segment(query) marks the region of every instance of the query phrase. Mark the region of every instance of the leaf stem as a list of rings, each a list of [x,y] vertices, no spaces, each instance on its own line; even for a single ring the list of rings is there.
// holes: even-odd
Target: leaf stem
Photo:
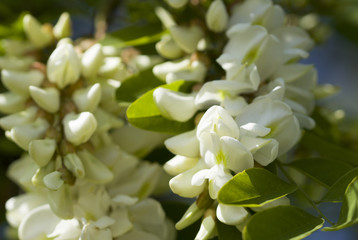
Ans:
[[[317,206],[312,199],[308,196],[306,192],[304,192],[287,172],[284,167],[282,163],[278,161],[275,161],[277,166],[278,166],[281,171],[289,181],[293,184],[295,184],[298,190],[304,197],[307,201],[317,212],[320,216],[321,217],[325,219],[325,221],[326,221],[332,225],[334,225],[334,223],[327,218]]]

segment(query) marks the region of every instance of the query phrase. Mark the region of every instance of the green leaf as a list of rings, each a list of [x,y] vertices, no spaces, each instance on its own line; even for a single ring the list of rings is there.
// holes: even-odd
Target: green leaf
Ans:
[[[127,116],[129,123],[139,128],[151,131],[171,133],[176,134],[191,130],[195,127],[193,119],[191,119],[185,122],[180,122],[168,119],[162,116],[160,111],[157,106],[153,98],[153,93],[155,89],[153,89],[143,95],[129,106],[127,112]],[[176,91],[186,91],[192,87],[193,82],[181,80],[182,81],[177,81],[170,84],[158,86],[169,89]]]
[[[325,195],[322,199],[321,202],[342,202],[344,197],[344,194],[348,186],[354,178],[358,176],[358,168],[355,168],[350,171],[343,176],[330,187]]]
[[[248,222],[243,231],[243,239],[246,240],[288,240],[286,239],[295,240],[302,239],[323,226],[324,220],[309,214],[299,208],[292,206],[277,206],[254,214]]]
[[[334,231],[342,229],[351,226],[356,223],[358,222],[358,176],[351,181],[351,182],[346,189],[341,209],[341,211],[339,219],[336,225],[329,227],[323,228],[324,231]]]
[[[252,168],[244,171],[236,175],[223,186],[220,190],[218,194],[218,202],[226,204],[231,204],[249,207],[256,207],[260,206],[265,203],[270,202],[278,198],[285,196],[290,193],[296,190],[296,187],[293,185],[285,182],[272,173],[267,170],[259,168]]]
[[[300,143],[302,146],[306,148],[314,151],[318,151],[321,155],[334,160],[347,163],[356,166],[358,166],[358,155],[344,148],[337,145],[338,144],[333,144],[329,142],[324,139],[317,136],[307,131],[304,135]]]
[[[242,235],[240,231],[235,227],[230,225],[227,225],[219,221],[216,222],[216,223],[218,234],[218,239],[221,240],[240,240],[242,239]]]
[[[139,73],[132,76],[125,80],[117,90],[116,92],[116,96],[118,101],[128,102],[132,102],[134,101],[142,95],[155,87],[159,86],[159,85],[163,84],[163,81],[159,80],[153,73],[151,68],[139,72]]]
[[[143,45],[155,42],[159,40],[166,31],[163,31],[160,25],[152,24],[144,24],[140,25],[135,25],[127,27],[115,32],[107,34],[100,42],[103,45],[110,45],[115,47],[119,47],[136,46]]]
[[[300,159],[289,164],[289,166],[294,168],[300,172],[304,174],[313,180],[321,184],[326,187],[332,186],[339,178],[351,170],[352,168],[351,166],[343,162],[339,162],[331,159],[321,158],[303,158],[305,159]]]

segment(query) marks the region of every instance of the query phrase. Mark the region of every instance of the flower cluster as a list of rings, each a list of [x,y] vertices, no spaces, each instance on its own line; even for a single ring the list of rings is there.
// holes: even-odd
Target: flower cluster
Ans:
[[[191,93],[176,92],[165,88],[157,88],[152,95],[163,116],[176,121],[184,122],[195,117],[197,124],[195,129],[167,139],[164,144],[175,156],[164,165],[165,171],[174,176],[170,181],[170,187],[174,193],[187,198],[197,197],[197,199],[176,225],[176,229],[181,229],[203,217],[202,225],[196,239],[207,239],[215,234],[215,219],[227,224],[236,226],[240,231],[251,214],[243,207],[217,203],[218,193],[222,186],[236,174],[246,169],[256,167],[265,167],[288,152],[299,141],[302,128],[311,129],[316,123],[309,117],[314,107],[314,97],[312,91],[316,85],[317,73],[313,66],[299,63],[300,59],[307,57],[313,42],[305,31],[295,26],[285,24],[285,13],[281,7],[273,4],[270,0],[248,0],[234,6],[229,16],[223,0],[216,0],[211,2],[204,21],[205,27],[193,21],[192,25],[179,26],[165,9],[158,9],[157,14],[169,32],[157,45],[158,52],[164,57],[171,59],[183,58],[178,60],[165,62],[154,67],[153,72],[157,77],[168,83],[180,80],[192,81],[195,85]],[[225,74],[219,79],[213,79],[206,75],[211,67],[201,55],[210,48],[210,38],[206,35],[225,32],[228,40],[216,60]],[[285,197],[251,210],[257,211],[278,204],[289,204],[289,200]],[[170,6],[176,8],[183,7],[188,1],[168,1]]]
[[[132,153],[142,151],[150,145],[144,142],[151,142],[151,147],[162,141],[162,137],[155,136],[158,141],[153,141],[152,134],[125,126],[123,120],[117,117],[123,111],[115,99],[115,91],[124,77],[153,63],[144,56],[134,55],[124,63],[116,48],[104,47],[97,43],[90,42],[89,46],[75,45],[69,37],[71,33],[71,24],[69,15],[64,13],[55,26],[41,25],[32,15],[26,15],[23,20],[24,30],[28,38],[28,41],[7,40],[6,56],[0,58],[1,77],[3,85],[10,91],[0,94],[0,111],[8,115],[0,119],[0,125],[6,132],[6,136],[24,150],[25,154],[10,166],[8,176],[24,189],[25,193],[8,200],[6,204],[8,222],[13,227],[18,229],[18,237],[23,240],[54,239],[59,240],[116,239],[120,240],[139,239],[168,240],[176,238],[171,221],[167,220],[161,205],[149,196],[160,187],[160,179],[164,176],[159,164],[142,161]],[[141,134],[142,142],[137,144],[133,141],[130,148],[123,143],[134,134]],[[35,57],[50,51],[50,57],[41,60]]]

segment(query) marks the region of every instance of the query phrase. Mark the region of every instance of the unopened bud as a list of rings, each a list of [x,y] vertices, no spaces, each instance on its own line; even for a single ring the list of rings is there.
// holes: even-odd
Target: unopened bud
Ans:
[[[153,97],[156,104],[163,116],[169,119],[172,119],[176,121],[183,122],[188,121],[196,113],[197,109],[195,105],[195,97],[191,95],[178,92],[163,88],[159,87],[153,93]]]
[[[184,6],[188,3],[188,0],[167,0],[167,2],[171,7],[176,8],[180,8]]]
[[[96,183],[98,183],[102,184],[110,182],[113,178],[114,176],[112,172],[107,167],[107,166],[94,156],[92,154],[85,150],[84,150],[77,153],[81,160],[84,168],[85,170],[85,178]]]
[[[182,50],[175,42],[170,36],[166,35],[156,44],[156,49],[159,54],[164,57],[169,59],[173,59],[181,57],[184,53]]]
[[[47,65],[47,75],[50,82],[55,83],[61,90],[68,85],[74,83],[78,80],[80,76],[81,64],[76,52],[74,48],[71,44],[67,43],[63,43],[58,45],[49,58]]]
[[[92,135],[95,131],[97,126],[97,122],[96,119],[92,113],[88,112],[83,112],[79,114],[71,113],[70,113],[65,116],[63,120],[64,130],[65,136],[68,141],[77,146],[88,141]]]
[[[4,69],[1,73],[1,78],[3,83],[6,88],[15,93],[21,95],[28,96],[29,92],[28,88],[30,85],[39,86],[40,86],[44,79],[44,74],[41,72],[37,70],[31,70],[28,72],[13,71]]]
[[[74,92],[72,98],[77,107],[79,111],[83,112],[84,111],[93,112],[97,107],[101,99],[101,92],[102,94],[101,85],[97,83],[84,89],[80,89]]]
[[[185,228],[195,222],[202,217],[206,209],[200,209],[197,205],[195,201],[187,210],[184,214],[182,218],[176,223],[175,227],[177,230],[181,230]]]
[[[67,169],[71,171],[75,177],[83,178],[85,176],[85,172],[84,167],[81,160],[76,153],[70,153],[64,156],[64,163]]]
[[[45,187],[43,180],[46,175],[54,171],[55,169],[55,165],[53,161],[51,161],[45,166],[37,169],[37,170],[33,176],[32,175],[31,181],[34,186],[39,187]]]
[[[212,216],[208,216],[204,218],[202,222],[199,230],[195,238],[195,240],[205,240],[210,239],[212,238],[216,228],[216,226],[214,218]]]
[[[62,184],[62,185],[59,189],[54,191],[50,190],[48,192],[47,196],[49,200],[48,201],[53,212],[59,217],[63,219],[69,219],[73,218],[73,205],[71,195],[71,193],[68,185],[64,184]]]
[[[50,113],[54,113],[58,111],[60,107],[60,93],[58,89],[56,88],[41,88],[34,86],[30,86],[29,88],[31,97],[32,97],[35,102],[43,109]]]
[[[94,77],[103,63],[104,59],[104,54],[103,54],[101,45],[98,43],[88,49],[82,56],[81,61],[82,71],[82,75],[89,78]]]
[[[34,107],[30,107],[23,111],[6,116],[1,118],[0,121],[0,126],[5,130],[11,130],[11,128],[12,128],[19,125],[23,125],[23,124],[32,122],[35,119],[36,115],[38,109],[37,108],[33,106]]]
[[[62,172],[54,171],[54,172],[47,174],[43,179],[45,185],[48,189],[53,190],[58,190],[64,183],[63,179],[61,179]]]
[[[71,21],[70,16],[67,12],[63,12],[65,13],[62,13],[58,21],[54,27],[53,29],[53,33],[56,38],[59,39],[71,36]]]
[[[29,147],[29,154],[30,156],[36,163],[38,165],[41,167],[46,166],[53,156],[55,152],[56,148],[56,141],[53,139],[38,139],[30,142]]]
[[[0,112],[7,114],[10,114],[18,112],[24,109],[25,107],[25,103],[27,99],[27,97],[10,92],[0,93]]]
[[[211,3],[211,4],[206,14],[206,23],[209,29],[215,32],[221,32],[225,30],[228,24],[229,17],[227,11],[225,7],[225,5],[222,0],[216,0]]]
[[[40,48],[45,47],[50,44],[53,39],[52,34],[49,30],[43,27],[34,17],[29,14],[28,14],[24,16],[23,20],[23,24],[24,30],[26,34],[29,39],[36,47]]]
[[[199,146],[199,141],[196,136],[196,129],[174,136],[170,138],[166,139],[164,143],[168,150],[175,154],[184,156],[194,158],[200,157]]]
[[[29,144],[32,140],[41,138],[41,137],[46,131],[49,126],[49,123],[45,120],[41,118],[37,118],[35,122],[22,125],[12,128],[8,135],[16,144],[22,148],[27,151],[28,149]]]
[[[97,73],[101,76],[107,78],[113,78],[122,66],[123,64],[120,57],[106,57],[107,58],[104,58],[103,66],[102,64]]]
[[[204,35],[202,29],[198,26],[194,25],[189,27],[174,25],[176,26],[171,26],[169,30],[173,39],[178,45],[181,49],[182,48],[185,52],[190,53],[194,52],[197,48],[197,45],[199,41],[203,36]]]

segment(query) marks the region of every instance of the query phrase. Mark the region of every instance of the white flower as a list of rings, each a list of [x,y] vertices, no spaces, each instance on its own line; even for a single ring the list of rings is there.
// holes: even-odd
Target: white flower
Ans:
[[[187,4],[188,0],[166,0],[169,5],[174,8],[180,8]]]
[[[19,57],[2,57],[1,55],[0,60],[0,67],[1,69],[5,69],[19,71],[27,71],[32,63],[34,62],[34,59],[30,57],[26,57],[22,56],[21,58]]]
[[[81,112],[85,111],[92,112],[97,108],[101,99],[102,90],[101,89],[101,85],[98,83],[95,84],[90,86],[86,88],[77,90],[73,93],[72,98],[77,107]]]
[[[170,36],[171,35],[164,35],[161,39],[156,45],[156,49],[159,54],[164,57],[169,59],[173,59],[181,57],[184,53],[183,51],[175,42]]]
[[[45,77],[43,73],[37,70],[31,70],[26,72],[20,71],[16,71],[3,69],[1,72],[1,80],[5,87],[14,93],[24,96],[29,96],[29,91],[28,87],[32,85],[37,87],[40,86],[43,81]]]
[[[85,176],[85,172],[84,167],[80,158],[79,158],[77,154],[73,153],[69,153],[64,156],[64,164],[68,170],[70,170],[73,174],[75,176],[79,178],[83,178]]]
[[[69,13],[65,12],[63,13],[62,13],[58,21],[54,27],[53,29],[53,33],[56,38],[59,39],[63,38],[68,37],[71,35],[71,21]]]
[[[165,88],[160,87],[155,89],[153,93],[153,97],[156,104],[160,111],[163,116],[169,119],[181,122],[187,121],[193,117],[197,110],[194,101],[195,97],[191,94],[187,94],[170,90]]]
[[[190,169],[196,165],[199,159],[200,158],[191,158],[179,155],[176,155],[176,156],[166,162],[163,167],[166,172],[171,175],[177,175],[181,173]]]
[[[0,126],[5,130],[12,130],[10,129],[16,126],[21,125],[28,123],[29,123],[35,120],[38,109],[37,107],[29,107],[24,110],[20,112],[15,113],[10,115],[5,116],[1,118],[0,119]]]
[[[62,173],[58,171],[54,171],[46,175],[43,179],[45,185],[48,189],[53,190],[58,190],[64,183],[64,181],[61,176],[62,174]]]
[[[181,155],[183,156],[195,158],[196,157],[200,157],[199,146],[199,142],[196,135],[196,129],[194,129],[194,130],[183,133],[172,137],[165,140],[164,144],[168,150],[175,154]]]
[[[219,220],[224,223],[230,225],[237,225],[243,222],[247,218],[250,216],[250,215],[244,207],[232,205],[222,204],[224,203],[219,203],[217,208],[216,211],[216,215]]]
[[[194,52],[197,48],[198,43],[204,35],[203,31],[199,26],[193,25],[189,27],[174,25],[169,28],[169,30],[171,35],[173,39],[180,48],[187,53],[191,53]]]
[[[37,48],[41,48],[46,46],[50,44],[52,42],[53,38],[52,39],[52,34],[49,29],[43,28],[39,22],[32,16],[30,14],[26,14],[23,19],[23,27],[26,34],[29,39]]]
[[[25,103],[27,99],[27,97],[22,95],[20,95],[10,92],[6,92],[4,93],[0,93],[0,112],[7,114],[10,114],[15,113],[21,111],[25,109]]]
[[[46,166],[48,163],[52,158],[55,152],[57,146],[56,145],[56,140],[52,139],[38,139],[36,140],[32,140],[29,144],[28,150],[29,152],[30,157],[41,167]]]
[[[88,112],[83,112],[79,114],[71,113],[69,113],[65,116],[63,120],[64,130],[65,136],[68,141],[75,145],[79,145],[88,141],[97,128],[97,123],[96,119],[92,113]]]
[[[192,81],[197,82],[202,82],[205,77],[207,69],[205,65],[201,62],[197,60],[192,61],[188,58],[184,58],[184,59],[179,61],[173,62],[166,62],[157,65],[153,67],[153,72],[155,76],[169,84],[170,83],[180,80]]]
[[[35,189],[34,185],[32,183],[32,178],[38,169],[38,167],[34,161],[27,155],[24,155],[24,156],[17,160],[13,162],[12,162],[7,171],[7,176],[14,182],[20,186],[24,189],[29,191]]]
[[[56,47],[56,48],[50,56],[47,65],[47,75],[50,82],[55,83],[61,90],[68,85],[75,83],[79,79],[81,68],[81,63],[74,48],[71,44],[67,43],[63,43]]]
[[[229,18],[225,5],[222,0],[216,0],[211,3],[209,8],[206,14],[206,23],[209,29],[215,32],[221,32],[225,30],[227,26]]]
[[[194,240],[204,240],[212,238],[216,228],[216,225],[213,217],[209,215],[204,218],[202,222],[199,230]]]
[[[102,46],[98,43],[92,46],[84,52],[81,58],[81,68],[82,66],[81,72],[83,76],[90,78],[94,77],[103,63],[104,57],[104,55],[102,51]]]
[[[41,88],[34,86],[30,86],[29,89],[30,94],[33,99],[39,106],[45,110],[50,113],[55,113],[59,110],[60,106],[60,93],[58,89],[53,87],[47,88]]]

